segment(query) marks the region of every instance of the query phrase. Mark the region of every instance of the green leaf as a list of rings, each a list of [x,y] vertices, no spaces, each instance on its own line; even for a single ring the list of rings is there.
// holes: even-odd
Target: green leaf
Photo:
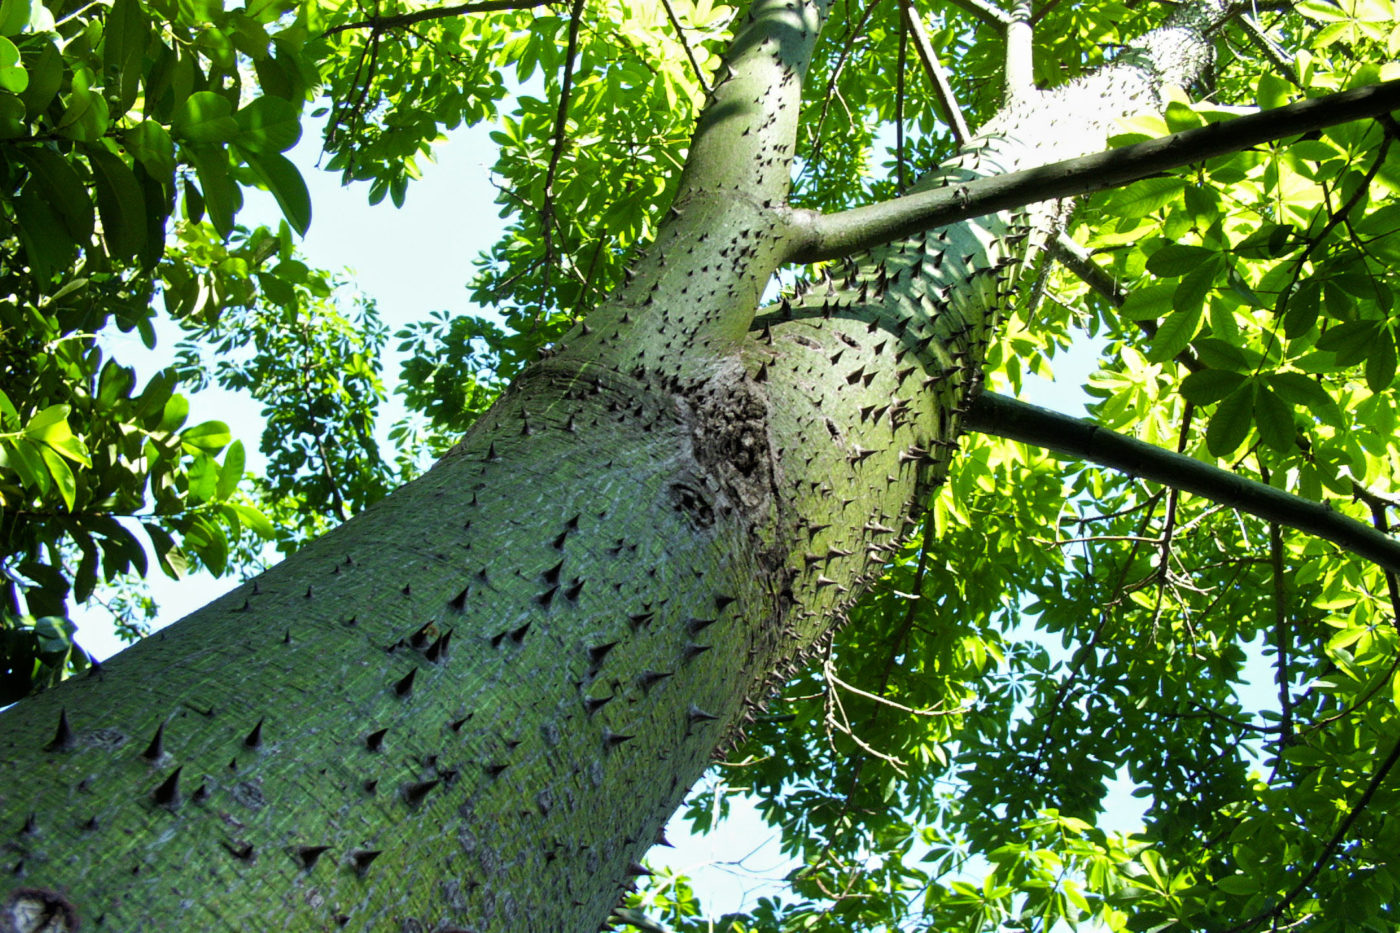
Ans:
[[[16,35],[23,31],[28,24],[31,14],[31,5],[30,0],[0,0],[0,36],[11,36]]]
[[[1132,321],[1157,320],[1169,313],[1172,307],[1172,298],[1178,283],[1156,283],[1136,288],[1128,295],[1119,313],[1126,319]]]
[[[1224,398],[1237,389],[1248,378],[1241,373],[1214,369],[1204,369],[1190,374],[1180,383],[1179,392],[1184,398],[1196,405],[1212,404]]]
[[[1193,271],[1183,277],[1174,292],[1172,300],[1174,309],[1199,314],[1204,307],[1206,297],[1214,287],[1219,264],[1214,261],[1201,264]]]
[[[1378,321],[1362,320],[1345,322],[1331,326],[1317,341],[1317,348],[1335,353],[1338,364],[1345,366],[1353,365],[1366,358],[1377,344],[1378,333],[1380,326]]]
[[[211,420],[199,424],[182,431],[180,436],[182,443],[191,447],[212,452],[218,452],[228,445],[231,439],[231,434],[228,427],[224,422]]]
[[[1261,73],[1256,86],[1256,102],[1260,109],[1266,110],[1284,106],[1289,103],[1292,90],[1291,84],[1271,70],[1266,69]]]
[[[40,442],[46,442],[73,436],[66,419],[71,409],[66,404],[56,404],[47,407],[31,417],[25,427],[24,432],[27,437]]]
[[[36,187],[36,193],[61,217],[65,229],[75,242],[84,243],[91,237],[93,230],[93,207],[82,181],[68,160],[54,150],[43,147],[23,147],[18,154],[31,174],[31,181]]]
[[[1114,217],[1130,219],[1144,217],[1173,202],[1186,185],[1182,179],[1172,177],[1144,179],[1117,191],[1108,200],[1108,212]]]
[[[206,453],[201,452],[195,456],[186,473],[188,484],[188,496],[199,503],[207,502],[216,495],[219,476],[218,463]]]
[[[14,471],[22,484],[37,490],[40,495],[45,495],[51,487],[50,476],[39,453],[40,446],[26,439],[5,442],[6,466]]]
[[[69,264],[76,254],[77,244],[65,230],[63,218],[36,192],[39,186],[32,177],[13,204],[17,222],[17,232],[31,270],[36,280],[46,289],[55,274]]]
[[[62,56],[57,47],[50,42],[46,42],[41,50],[29,67],[29,78],[28,87],[21,97],[28,116],[31,120],[36,119],[48,109],[61,87],[63,75],[63,65]]]
[[[157,430],[164,432],[172,433],[180,429],[187,419],[189,408],[189,401],[183,395],[171,395],[165,403],[161,415]]]
[[[218,499],[225,500],[235,493],[239,484],[242,480],[245,470],[245,454],[244,447],[241,441],[234,441],[229,446],[220,468],[216,494]]]
[[[1154,275],[1171,277],[1184,275],[1198,269],[1205,263],[1218,263],[1218,252],[1204,247],[1172,243],[1168,243],[1158,249],[1147,259],[1146,269]]]
[[[263,539],[270,540],[276,536],[275,528],[263,513],[254,507],[240,504],[231,504],[230,508],[236,513],[240,521]]]
[[[1379,330],[1377,339],[1366,359],[1365,376],[1368,387],[1373,393],[1379,393],[1389,388],[1395,380],[1397,364],[1396,346],[1392,331],[1386,326]]]
[[[311,205],[309,191],[296,166],[286,158],[276,153],[267,153],[259,155],[250,155],[248,161],[259,179],[273,195],[289,224],[301,235],[305,236],[311,221]]]
[[[93,169],[99,212],[103,227],[103,239],[109,254],[115,258],[130,258],[142,251],[146,244],[147,228],[147,209],[144,196],[133,172],[121,158],[100,147],[93,147],[87,154]]]
[[[57,132],[61,135],[77,141],[93,142],[101,138],[110,124],[108,105],[101,93],[91,90],[90,85],[92,80],[87,70],[79,68],[73,75],[71,92],[64,112],[57,125]]]
[[[1302,282],[1289,299],[1283,322],[1284,332],[1289,339],[1296,339],[1312,331],[1316,326],[1320,309],[1320,285],[1314,280]]]
[[[209,91],[197,91],[187,98],[178,106],[171,128],[174,136],[184,141],[197,144],[225,143],[233,140],[239,134],[239,126],[233,115],[233,106],[229,99],[220,94]]]
[[[1259,880],[1249,875],[1235,874],[1218,880],[1215,885],[1224,893],[1240,896],[1254,894],[1259,890]]]
[[[1296,449],[1297,431],[1293,416],[1292,408],[1278,395],[1269,389],[1265,381],[1257,379],[1254,383],[1255,396],[1254,401],[1254,420],[1261,439],[1269,446],[1281,453],[1289,453]]]
[[[1248,435],[1252,419],[1254,404],[1254,393],[1251,385],[1247,383],[1237,388],[1220,403],[1210,419],[1206,437],[1207,448],[1216,458],[1226,458],[1235,452]]]
[[[1198,305],[1193,309],[1189,308],[1172,312],[1161,322],[1156,333],[1152,339],[1152,345],[1147,355],[1148,361],[1159,363],[1171,360],[1187,348],[1199,327],[1202,316],[1202,308]]]
[[[169,184],[175,173],[175,159],[174,142],[164,126],[152,120],[145,120],[125,132],[124,141],[134,156],[151,176],[164,184]]]
[[[241,191],[230,175],[228,151],[222,147],[199,147],[189,147],[185,150],[191,162],[195,165],[201,188],[203,203],[211,222],[222,237],[226,238],[232,234],[236,214],[242,206]]]
[[[252,101],[234,115],[240,130],[234,141],[239,145],[254,152],[270,154],[282,152],[293,147],[301,138],[300,109],[291,102],[275,96],[265,95]]]
[[[21,58],[18,48],[7,38],[0,36],[0,88],[15,94],[19,94],[25,91],[29,83],[29,74],[21,62]]]
[[[1318,381],[1298,372],[1280,372],[1267,375],[1268,385],[1282,398],[1295,407],[1304,409],[1312,416],[1338,429],[1345,428],[1344,418],[1336,401]]]
[[[114,0],[106,19],[104,33],[104,67],[107,73],[116,76],[115,84],[120,113],[124,113],[131,108],[139,92],[149,31],[149,22],[139,0]]]
[[[72,510],[76,500],[76,480],[70,468],[64,458],[48,446],[40,446],[39,452],[61,498],[67,509]]]

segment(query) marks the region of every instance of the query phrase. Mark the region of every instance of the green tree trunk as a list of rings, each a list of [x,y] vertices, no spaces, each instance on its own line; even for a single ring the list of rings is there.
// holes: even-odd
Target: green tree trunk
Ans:
[[[944,470],[996,321],[1029,292],[1032,261],[1058,221],[1054,206],[981,218],[880,248],[754,319],[760,293],[776,268],[801,249],[813,220],[785,205],[802,74],[821,25],[824,3],[758,0],[699,127],[675,209],[627,287],[521,378],[463,442],[429,473],[262,576],[80,679],[43,694],[4,716],[0,809],[12,891],[5,919],[14,930],[43,930],[34,917],[75,912],[90,929],[582,931],[602,921],[683,794],[766,694],[825,640],[866,583],[875,578]],[[1163,77],[1180,81],[1200,64],[1203,46],[1191,30],[1160,33],[1138,56],[1060,94],[1026,96],[932,182],[948,183],[1100,148],[1110,119],[1153,104]]]

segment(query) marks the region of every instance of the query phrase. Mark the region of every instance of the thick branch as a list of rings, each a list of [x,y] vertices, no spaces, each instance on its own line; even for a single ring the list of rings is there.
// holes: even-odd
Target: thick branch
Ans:
[[[1171,452],[1078,419],[992,393],[982,393],[964,419],[964,428],[1037,446],[1064,455],[1085,460],[1211,499],[1225,506],[1323,538],[1373,562],[1389,572],[1400,571],[1400,541],[1322,504],[1314,503],[1181,454]]]
[[[369,29],[376,33],[395,28],[410,26],[421,22],[478,13],[524,10],[546,5],[557,0],[479,0],[447,7],[429,8],[395,15],[370,17],[366,19],[342,24],[326,30],[323,36],[329,36],[353,29]]]
[[[987,24],[999,28],[1005,27],[1011,22],[1011,18],[1004,10],[985,0],[953,0],[953,4]]]
[[[1006,51],[1004,74],[1006,100],[1010,101],[1019,97],[1027,96],[1035,90],[1033,75],[1034,58],[1033,53],[1033,33],[1030,0],[1016,0],[1011,10],[1011,21],[1007,24],[1005,33]]]
[[[1072,197],[1123,185],[1152,175],[1282,138],[1400,109],[1400,84],[1399,80],[1313,99],[1109,151],[962,184],[933,189],[831,215],[800,211],[795,219],[798,232],[791,247],[790,262],[808,263],[842,257],[889,241],[973,217],[1056,198]]]

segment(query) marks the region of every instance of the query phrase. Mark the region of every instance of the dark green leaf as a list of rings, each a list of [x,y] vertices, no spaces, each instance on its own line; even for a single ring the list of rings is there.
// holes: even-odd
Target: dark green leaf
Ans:
[[[63,82],[63,57],[53,42],[44,42],[39,54],[29,66],[29,87],[20,95],[30,119],[35,119],[48,109]]]
[[[130,258],[141,252],[146,245],[147,225],[147,209],[142,191],[134,174],[121,158],[99,147],[93,147],[87,154],[93,169],[99,211],[103,226],[103,239],[109,253],[115,258]]]
[[[1353,365],[1367,357],[1376,345],[1380,324],[1375,321],[1364,320],[1346,322],[1331,326],[1317,341],[1317,348],[1335,353],[1339,365]]]
[[[1380,329],[1375,343],[1370,350],[1366,359],[1365,376],[1369,389],[1375,393],[1383,392],[1391,386],[1396,376],[1397,358],[1394,336],[1390,328],[1385,327]]]
[[[1191,373],[1182,382],[1179,389],[1181,395],[1196,405],[1206,405],[1219,401],[1237,389],[1248,378],[1241,373],[1211,369],[1206,369]]]
[[[19,156],[31,173],[31,184],[35,186],[35,193],[45,201],[62,221],[65,229],[74,242],[85,243],[90,239],[93,231],[93,207],[82,181],[67,159],[51,148],[26,146],[20,149]]]
[[[132,106],[138,94],[143,73],[142,67],[146,49],[149,30],[148,17],[138,0],[115,0],[107,15],[104,32],[104,65],[107,72],[117,77],[119,112],[124,113]]]
[[[1147,262],[1147,270],[1155,275],[1169,277],[1180,276],[1199,269],[1205,263],[1214,264],[1218,262],[1218,252],[1204,247],[1169,242],[1152,253]]]
[[[242,204],[241,190],[230,175],[228,150],[218,146],[205,147],[189,147],[185,150],[191,162],[195,165],[200,184],[204,207],[208,213],[209,219],[221,236],[226,238],[232,233],[235,217]]]
[[[1254,382],[1254,419],[1261,439],[1276,451],[1287,454],[1296,449],[1297,431],[1291,406],[1269,389],[1265,381],[1259,380]]]
[[[1225,458],[1234,453],[1247,436],[1251,425],[1254,405],[1254,392],[1250,383],[1245,383],[1231,393],[1220,403],[1210,419],[1206,437],[1207,447],[1211,454],[1218,458]]]
[[[1281,372],[1270,374],[1267,378],[1268,384],[1279,396],[1296,408],[1303,408],[1310,416],[1339,429],[1344,428],[1344,420],[1338,404],[1318,381],[1299,372]]]

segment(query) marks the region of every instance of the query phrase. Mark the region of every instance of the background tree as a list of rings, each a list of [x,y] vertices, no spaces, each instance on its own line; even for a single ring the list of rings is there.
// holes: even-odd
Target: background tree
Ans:
[[[612,901],[615,875],[647,842],[638,832],[586,824],[574,795],[590,783],[633,830],[663,818],[733,718],[798,654],[817,653],[730,759],[803,862],[790,899],[731,922],[740,929],[1032,925],[1092,917],[1111,928],[1389,925],[1395,870],[1384,845],[1394,741],[1394,582],[1352,555],[1191,498],[1082,467],[1073,472],[1017,445],[971,442],[907,548],[898,518],[938,480],[960,416],[999,432],[1014,420],[993,399],[967,409],[980,382],[1014,389],[1079,327],[1106,339],[1094,419],[1315,500],[1353,497],[1384,532],[1391,485],[1396,157],[1388,117],[1221,153],[1183,175],[1152,178],[1095,200],[1075,241],[1056,239],[1061,208],[937,220],[841,210],[901,191],[918,166],[937,165],[952,202],[974,198],[973,177],[1096,150],[1118,116],[1155,108],[1135,138],[1211,123],[1232,110],[1394,78],[1394,9],[1306,4],[1264,27],[1215,7],[1183,7],[1177,21],[1199,38],[1131,47],[1165,12],[1109,5],[921,10],[880,2],[797,21],[765,4],[722,68],[716,56],[743,22],[723,8],[514,10],[148,9],[135,3],[70,11],[6,4],[6,161],[11,331],[31,340],[4,370],[12,627],[52,670],[63,662],[62,596],[142,566],[144,549],[116,516],[140,515],[158,560],[186,550],[217,571],[244,527],[272,536],[298,496],[340,519],[382,494],[368,422],[376,387],[373,314],[330,314],[331,283],[293,259],[290,230],[237,232],[238,182],[268,186],[297,230],[310,220],[304,189],[280,153],[296,139],[301,102],[328,89],[330,164],[396,201],[440,128],[494,116],[508,62],[525,83],[542,70],[544,100],[523,96],[500,132],[503,197],[518,219],[478,279],[508,326],[440,319],[405,335],[437,380],[410,396],[446,436],[473,425],[503,383],[569,328],[568,347],[475,429],[451,470],[524,464],[590,415],[624,424],[584,430],[642,491],[677,506],[654,534],[629,541],[644,518],[534,505],[529,482],[505,505],[437,477],[438,491],[476,509],[474,541],[510,541],[488,610],[454,579],[391,553],[396,602],[305,576],[335,549],[422,543],[430,480],[202,616],[206,622],[8,718],[16,875],[11,921],[73,901],[117,929],[166,910],[176,860],[220,879],[192,901],[240,929],[344,921],[367,930],[408,923],[571,928]],[[174,381],[197,378],[198,353],[140,393],[89,337],[108,322],[149,332],[155,288],[171,313],[225,351],[251,343],[256,363],[214,372],[301,407],[259,511],[237,496],[242,456],[219,424],[188,428]],[[255,664],[273,643],[380,670],[364,645],[389,647],[393,681],[362,677],[326,721],[309,716],[300,673]],[[1151,799],[1145,834],[1125,839],[1093,829],[1108,778],[1124,771]],[[539,408],[551,372],[608,359],[629,391]],[[164,695],[120,725],[78,721],[80,691],[120,708],[138,671]],[[697,457],[697,486],[647,472],[637,423]],[[772,269],[789,259],[818,262],[790,294],[743,331]],[[562,457],[570,493],[612,503],[613,465]],[[641,903],[697,930],[683,883],[657,879]],[[99,867],[152,880],[146,905],[94,892]],[[488,673],[487,650],[512,652],[514,671],[558,668],[566,689]],[[425,826],[454,834],[456,848],[434,869],[412,855]],[[860,170],[893,122],[892,180],[871,181]],[[601,595],[591,574],[604,546],[635,555]],[[1268,708],[1242,687],[1264,658],[1277,685]],[[238,684],[184,669],[242,657]],[[1047,244],[1096,292],[1035,262]],[[1034,93],[1109,63],[1099,77],[1060,96]],[[525,866],[555,866],[547,893],[514,876]],[[794,214],[781,211],[795,135],[798,159]],[[933,15],[937,54],[961,67],[946,78],[920,34]],[[708,305],[686,296],[686,272],[712,280]],[[843,483],[865,529],[823,520],[844,510]],[[765,209],[712,189],[737,177]],[[1210,105],[1158,86],[1166,79],[1210,91]],[[238,886],[293,893],[275,911]],[[524,709],[578,691],[556,718]],[[842,383],[814,397],[801,366]],[[962,865],[975,850],[991,869],[974,885]],[[378,885],[412,867],[416,883],[395,894]],[[914,107],[911,90],[926,79],[939,105]],[[772,495],[744,481],[780,465]],[[555,748],[502,726],[518,715]],[[90,852],[81,884],[59,860]],[[175,249],[158,249],[178,197]],[[775,617],[791,630],[753,641]],[[711,115],[690,131],[708,86]],[[264,94],[245,100],[250,66]],[[962,120],[990,129],[969,143]]]

